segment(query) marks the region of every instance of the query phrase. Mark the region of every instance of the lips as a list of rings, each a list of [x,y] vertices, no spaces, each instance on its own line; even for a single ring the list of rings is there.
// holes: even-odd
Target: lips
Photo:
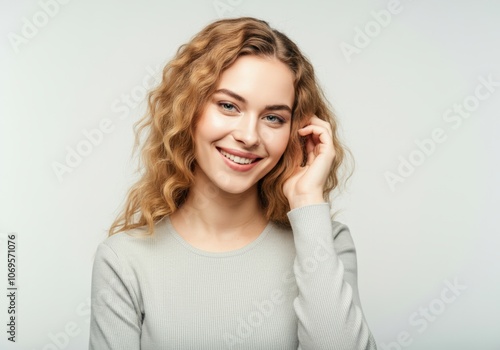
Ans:
[[[238,164],[249,164],[254,162],[255,160],[256,159],[251,159],[235,156],[228,153],[224,151],[220,150],[220,153],[225,157]]]
[[[238,164],[251,164],[263,158],[251,153],[230,149],[217,147],[217,150],[225,157]]]
[[[250,170],[255,165],[259,162],[262,158],[257,155],[251,153],[230,149],[217,147],[217,149],[223,158],[226,162],[233,170],[244,171]]]

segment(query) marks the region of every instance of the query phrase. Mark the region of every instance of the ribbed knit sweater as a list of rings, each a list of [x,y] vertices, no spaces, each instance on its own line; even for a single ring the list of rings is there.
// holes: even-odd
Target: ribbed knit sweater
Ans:
[[[118,233],[106,238],[97,248],[92,271],[90,339],[89,350],[237,349],[302,350],[335,349],[339,350],[376,349],[375,342],[365,319],[360,302],[357,283],[357,265],[355,247],[347,225],[331,220],[329,203],[322,203],[294,209],[287,213],[292,229],[284,229],[271,221],[256,239],[242,248],[224,252],[208,252],[192,246],[177,233],[167,216],[156,223],[154,235],[139,235],[145,230],[137,229]]]

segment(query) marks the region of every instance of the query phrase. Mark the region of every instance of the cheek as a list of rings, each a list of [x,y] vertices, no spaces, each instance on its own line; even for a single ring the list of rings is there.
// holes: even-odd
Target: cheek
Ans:
[[[263,138],[265,142],[268,149],[273,155],[277,156],[281,156],[284,152],[288,144],[290,136],[290,132],[287,128],[282,130],[268,130],[263,133]]]
[[[209,111],[203,115],[198,124],[199,129],[201,134],[203,134],[205,139],[216,139],[221,137],[228,133],[235,125],[231,124],[235,122],[220,114],[215,111]]]

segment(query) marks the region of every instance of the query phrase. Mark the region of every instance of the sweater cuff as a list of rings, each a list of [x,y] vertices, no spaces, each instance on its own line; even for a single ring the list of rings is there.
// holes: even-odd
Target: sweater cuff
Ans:
[[[331,225],[330,206],[328,202],[309,205],[293,209],[287,213],[294,235],[297,234],[304,234],[314,236],[318,238],[330,234],[331,236]]]

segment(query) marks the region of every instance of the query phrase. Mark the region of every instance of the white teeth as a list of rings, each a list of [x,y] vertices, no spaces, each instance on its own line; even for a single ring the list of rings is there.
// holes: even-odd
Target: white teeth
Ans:
[[[220,153],[229,159],[236,163],[241,164],[249,164],[255,161],[255,159],[249,159],[237,156],[232,155],[222,150],[220,150]]]

